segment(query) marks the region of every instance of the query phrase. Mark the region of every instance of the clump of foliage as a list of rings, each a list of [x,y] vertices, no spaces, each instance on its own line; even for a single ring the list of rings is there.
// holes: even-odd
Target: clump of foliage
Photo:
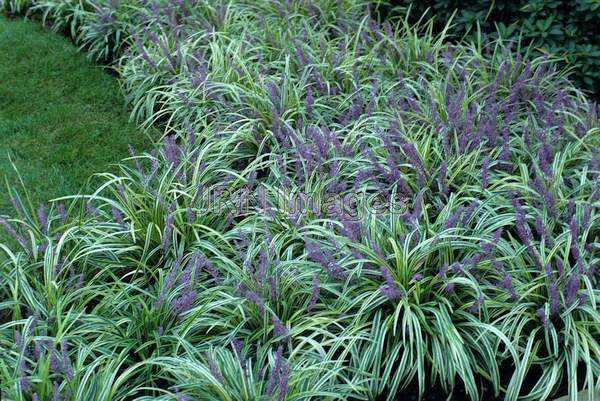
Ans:
[[[70,399],[253,400],[394,399],[410,386],[423,395],[433,382],[450,393],[462,386],[473,401],[480,397],[482,387],[507,400],[543,400],[566,384],[572,398],[580,388],[599,389],[600,378],[599,276],[595,266],[600,262],[600,111],[566,80],[549,57],[514,54],[501,39],[454,46],[432,33],[432,24],[412,28],[406,21],[377,23],[366,4],[358,1],[167,2],[127,7],[132,24],[118,66],[136,120],[165,127],[165,140],[153,154],[133,154],[118,174],[107,174],[96,193],[60,200],[49,209],[30,210],[16,198],[18,216],[0,222],[14,242],[2,246],[0,343],[9,351],[0,356],[0,370],[10,399],[51,399],[53,393]],[[76,13],[50,1],[45,6],[57,25],[72,18]],[[514,366],[507,376],[498,366]]]
[[[452,19],[452,25],[448,31],[449,38],[475,40],[480,31],[494,38],[500,37],[517,39],[523,52],[527,46],[531,46],[536,52],[553,54],[560,58],[560,62],[571,69],[571,79],[579,86],[593,93],[596,98],[600,95],[600,72],[598,68],[600,64],[600,3],[595,0],[522,0],[516,1],[504,0],[491,2],[487,1],[472,1],[467,3],[453,0],[438,0],[422,1],[392,0],[391,5],[397,7],[396,11],[403,13],[409,9],[412,20],[418,20],[425,13],[436,20],[436,30],[440,31],[444,29],[448,21]]]

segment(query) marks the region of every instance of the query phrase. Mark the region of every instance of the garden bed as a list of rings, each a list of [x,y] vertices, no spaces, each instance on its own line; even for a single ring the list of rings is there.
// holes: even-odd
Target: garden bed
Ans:
[[[13,238],[0,267],[1,341],[10,351],[0,357],[0,373],[9,399],[49,399],[53,393],[77,399],[354,400],[434,399],[451,394],[457,399],[539,400],[598,386],[600,374],[600,317],[597,312],[600,252],[600,132],[597,106],[571,85],[550,57],[514,54],[501,40],[456,46],[431,33],[431,25],[410,26],[404,21],[375,21],[366,1],[260,2],[71,3],[46,0],[31,7],[57,30],[67,30],[92,58],[115,62],[135,120],[144,126],[161,125],[166,135],[158,149],[131,157],[87,195],[69,197],[64,210],[57,206],[32,213],[20,209],[1,224]]]

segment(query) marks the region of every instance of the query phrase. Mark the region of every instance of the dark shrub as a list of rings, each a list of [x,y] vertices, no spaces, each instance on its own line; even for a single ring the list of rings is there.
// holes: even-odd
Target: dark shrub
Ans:
[[[476,38],[478,23],[482,32],[493,37],[501,36],[518,38],[521,34],[523,47],[530,44],[536,51],[553,53],[562,58],[572,71],[572,80],[583,89],[593,92],[595,98],[600,96],[600,3],[596,0],[521,0],[517,1],[505,0],[494,1],[478,0],[466,2],[455,0],[427,0],[421,1],[391,0],[394,11],[403,14],[410,8],[411,20],[418,20],[426,11],[428,17],[435,18],[437,30],[442,30],[455,11],[457,16],[452,20],[453,25],[449,32],[450,37],[457,39],[465,36],[467,40]]]

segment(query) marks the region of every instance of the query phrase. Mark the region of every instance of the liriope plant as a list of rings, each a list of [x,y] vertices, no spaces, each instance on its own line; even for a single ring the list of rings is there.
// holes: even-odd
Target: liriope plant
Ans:
[[[51,399],[52,393],[73,398],[259,399],[393,399],[416,383],[421,395],[435,382],[449,393],[463,386],[471,399],[478,399],[482,385],[504,399],[548,399],[565,383],[573,400],[578,389],[598,389],[598,289],[600,170],[598,112],[552,65],[552,58],[522,58],[509,50],[520,43],[479,40],[468,45],[448,46],[426,26],[412,28],[402,21],[380,24],[360,1],[271,2],[81,3],[47,1],[38,6],[59,30],[68,27],[94,58],[121,56],[119,69],[137,121],[166,127],[165,138],[154,153],[133,155],[118,174],[102,174],[103,182],[91,195],[63,198],[48,211],[16,198],[16,216],[0,220],[11,241],[2,246],[0,278],[0,341],[9,352],[1,357],[0,375],[12,399]],[[105,366],[113,370],[96,385],[89,378]],[[44,357],[33,360],[29,354],[38,342]],[[253,368],[242,368],[241,350]],[[331,208],[313,207],[333,198]],[[32,318],[41,321],[32,332]]]

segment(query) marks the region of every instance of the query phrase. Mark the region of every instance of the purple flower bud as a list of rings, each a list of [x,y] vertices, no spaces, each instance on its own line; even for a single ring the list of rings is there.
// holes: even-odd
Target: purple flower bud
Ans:
[[[320,291],[320,284],[318,278],[316,274],[313,275],[312,284],[312,288],[311,295],[308,306],[307,310],[310,312],[315,306],[318,300]]]
[[[288,391],[289,371],[288,364],[285,362],[282,363],[281,374],[278,396],[278,401],[284,401],[287,393]]]
[[[237,339],[233,338],[232,340],[232,344],[234,348],[235,353],[238,360],[243,371],[244,370],[245,372],[246,366],[246,360],[243,351],[244,344],[242,340]]]
[[[178,315],[179,314],[184,314],[192,308],[194,303],[197,296],[197,291],[194,289],[187,289],[181,296],[177,298],[173,301],[171,306],[174,314]]]
[[[420,217],[422,211],[423,195],[423,191],[419,191],[416,197],[414,204],[412,215],[413,219],[417,221]]]
[[[181,150],[177,144],[173,136],[166,136],[164,140],[164,144],[163,153],[166,160],[171,168],[175,170],[179,167],[181,160],[180,161],[181,155]]]
[[[219,368],[209,354],[207,354],[206,357],[211,375],[221,383],[223,384],[224,382],[224,378]]]
[[[112,211],[112,215],[116,223],[124,229],[126,230],[127,226],[124,220],[124,218],[121,212],[117,207],[113,206],[111,210]]]
[[[559,296],[556,281],[552,280],[550,283],[549,293],[550,297],[550,311],[552,316],[557,316],[559,311]]]
[[[469,312],[474,314],[479,312],[480,309],[484,302],[484,298],[483,294],[481,294],[471,307],[467,308]]]
[[[454,293],[455,289],[455,285],[453,282],[448,282],[444,288],[444,293],[446,294],[450,294]]]
[[[417,178],[420,186],[425,186],[426,182],[426,171],[421,159],[416,149],[412,144],[408,143],[401,144],[401,148],[417,174]]]
[[[245,298],[252,302],[257,306],[261,313],[262,314],[266,313],[265,312],[265,307],[264,303],[262,299],[259,295],[254,292],[247,290],[245,293]]]
[[[382,285],[380,288],[380,292],[390,300],[394,300],[399,298],[403,296],[403,292],[398,287],[395,282],[390,272],[387,268],[382,266],[380,270],[381,273],[386,285]]]
[[[552,177],[551,161],[552,163],[552,150],[549,144],[543,143],[539,150],[538,155],[540,168],[546,177]]]
[[[301,68],[306,67],[309,63],[309,62],[301,46],[296,43],[294,47],[295,47],[295,51],[297,60]]]
[[[68,354],[67,343],[65,339],[64,338],[61,342],[61,350],[62,362],[63,370],[65,375],[69,381],[73,379],[74,375],[74,374]]]
[[[187,222],[189,225],[193,225],[195,222],[197,217],[195,211],[190,207],[189,206],[186,210],[186,214]]]
[[[444,263],[444,264],[440,269],[440,270],[436,276],[437,278],[441,278],[445,277],[449,269],[448,263]]]
[[[53,384],[53,392],[52,401],[60,401],[60,390],[58,382],[54,381]]]
[[[574,302],[577,297],[580,286],[580,281],[579,276],[577,271],[573,272],[569,281],[567,285],[565,296],[565,302],[568,307]]]
[[[456,226],[461,215],[463,211],[463,207],[461,206],[453,213],[448,216],[444,222],[444,229],[450,229],[456,227]]]
[[[133,34],[134,42],[138,52],[147,63],[154,69],[156,69],[156,65],[154,61],[151,59],[143,45],[140,39],[138,34],[135,31]]]
[[[273,332],[275,337],[283,337],[288,335],[288,330],[283,324],[279,318],[274,314],[272,317],[272,322],[274,327]]]
[[[50,364],[51,370],[52,373],[57,374],[57,375],[61,373],[62,369],[60,363],[60,362],[56,355],[56,350],[52,341],[53,340],[49,340],[49,345],[48,350],[50,354],[51,358]]]
[[[35,360],[39,359],[40,355],[41,357],[42,349],[42,345],[40,341],[35,341],[34,344],[34,348],[33,355]]]
[[[479,206],[479,202],[477,200],[473,200],[466,209],[463,216],[461,223],[462,226],[467,226],[468,223],[471,219],[475,211]]]
[[[416,273],[412,276],[411,280],[417,282],[421,281],[423,279],[423,275],[420,273]]]
[[[30,251],[27,241],[20,235],[17,233],[15,229],[11,226],[9,222],[3,218],[0,217],[0,224],[4,229],[15,241],[21,245],[21,247],[29,253]]]
[[[219,272],[210,261],[204,257],[201,257],[201,262],[205,269],[211,276],[215,282],[219,283],[221,281],[221,277],[219,273]]]
[[[314,99],[312,91],[313,90],[309,87],[307,90],[307,92],[305,104],[305,109],[306,115],[308,120],[312,119],[312,115],[314,107]]]
[[[165,225],[163,233],[162,245],[162,249],[166,254],[171,244],[173,235],[174,223],[174,214],[170,211],[167,216],[165,221]]]
[[[20,332],[21,331],[16,331],[15,334],[15,344],[18,350],[21,350],[23,347],[23,343],[22,336]]]
[[[556,259],[557,270],[560,277],[563,278],[565,273],[564,265],[561,259]]]
[[[549,328],[549,321],[546,317],[545,311],[544,308],[540,308],[536,311],[536,315],[540,321],[546,329]]]
[[[512,282],[512,277],[509,273],[505,272],[503,278],[501,285],[502,287],[503,288],[507,290],[511,296],[513,302],[517,302],[519,298],[515,290],[514,289]]]
[[[155,305],[156,308],[160,308],[164,302],[166,296],[170,291],[173,287],[175,283],[175,279],[179,271],[180,266],[182,261],[182,256],[178,256],[173,263],[168,275],[163,288],[160,293]]]
[[[440,170],[438,181],[440,189],[443,193],[448,193],[449,188],[448,187],[446,183],[447,168],[448,168],[446,159],[441,163]]]
[[[486,189],[488,185],[489,181],[489,173],[490,157],[486,156],[483,161],[482,167],[481,186],[482,189]]]
[[[19,381],[22,391],[27,392],[30,390],[30,386],[27,374],[27,369],[26,360],[22,360],[19,366]]]
[[[280,345],[277,350],[275,358],[275,364],[271,372],[270,378],[266,388],[266,393],[269,397],[274,392],[275,387],[280,380],[280,372],[283,361],[282,358],[283,351],[283,347],[284,346]]]
[[[279,110],[280,98],[279,90],[278,89],[276,85],[272,82],[268,82],[267,85],[267,91],[272,104],[275,108],[275,110]]]
[[[514,208],[515,208],[517,232],[523,244],[528,247],[532,244],[532,239],[531,232],[527,224],[526,220],[526,216],[524,211],[521,205],[519,200],[514,192],[510,192],[509,195],[510,200]]]
[[[530,182],[530,186],[537,192],[541,195],[545,205],[548,209],[548,210],[551,215],[555,215],[557,213],[556,208],[556,203],[554,197],[551,192],[552,191],[547,190],[545,185],[541,180],[539,176],[536,176],[532,182]]]
[[[577,244],[578,236],[578,229],[576,220],[574,215],[569,225],[569,228],[571,236],[571,244],[570,249],[573,255],[573,257],[577,262],[579,264],[583,262],[581,254]]]
[[[573,199],[569,199],[569,200],[567,204],[566,215],[569,216],[573,216],[575,211],[575,203]]]
[[[328,254],[326,254],[314,243],[305,238],[305,247],[311,260],[321,265],[331,278],[336,280],[340,280],[346,278],[346,274],[344,270],[337,264],[332,256]]]

